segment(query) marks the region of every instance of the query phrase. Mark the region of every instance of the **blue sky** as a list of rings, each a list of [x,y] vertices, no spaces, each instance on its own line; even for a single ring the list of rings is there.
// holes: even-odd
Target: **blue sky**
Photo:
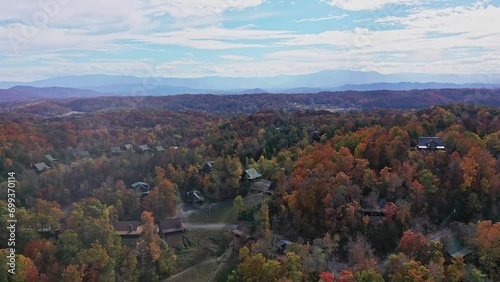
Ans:
[[[413,0],[312,0],[308,1],[266,0],[86,0],[29,0],[12,2],[0,9],[0,81],[27,81],[62,75],[105,74],[122,74],[143,76],[188,77],[220,76],[254,77],[309,73],[330,69],[342,69],[372,71],[383,73],[499,73],[500,59],[500,0],[481,1]]]

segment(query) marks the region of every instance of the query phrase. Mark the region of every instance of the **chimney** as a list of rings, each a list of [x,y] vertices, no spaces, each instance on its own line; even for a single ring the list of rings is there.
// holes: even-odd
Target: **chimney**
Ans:
[[[129,232],[130,234],[133,230],[132,224],[129,224]]]

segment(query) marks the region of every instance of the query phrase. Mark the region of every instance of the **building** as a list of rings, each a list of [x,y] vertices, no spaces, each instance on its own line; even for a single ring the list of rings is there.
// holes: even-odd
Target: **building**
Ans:
[[[55,158],[50,154],[46,154],[45,157],[49,162],[55,162],[58,160]]]
[[[164,147],[162,146],[155,146],[156,151],[158,152],[165,151]]]
[[[261,192],[268,195],[272,195],[274,194],[277,187],[277,184],[274,182],[268,180],[262,179],[261,179],[252,183],[250,190],[258,192]]]
[[[128,151],[135,152],[134,148],[132,144],[125,144],[124,147],[126,151]]]
[[[321,140],[321,132],[317,130],[314,130],[309,133],[309,138],[311,142],[320,142]]]
[[[40,173],[46,170],[50,169],[51,168],[44,163],[45,162],[39,162],[41,163],[37,163],[33,165],[33,169],[34,168],[36,172]]]
[[[122,153],[122,150],[118,147],[111,147],[110,149],[113,155],[114,154],[118,154]]]
[[[211,173],[209,172],[213,171],[214,163],[213,161],[207,161],[209,162],[205,162],[200,168],[200,171],[206,173]]]
[[[190,204],[203,205],[204,199],[203,195],[200,191],[196,190],[193,190],[186,193],[187,194],[187,198],[186,200],[188,204]]]
[[[136,242],[142,235],[143,233],[143,229],[139,221],[117,221],[114,225],[115,233],[121,237],[123,243],[128,244],[132,244]]]
[[[85,150],[77,150],[76,153],[78,156],[83,157],[89,157],[90,155],[89,151]]]
[[[169,246],[174,247],[179,247],[183,246],[184,239],[184,235],[186,228],[182,222],[180,218],[175,218],[171,219],[160,221],[159,228],[162,238],[166,241]]]
[[[244,180],[256,180],[261,178],[262,176],[261,174],[257,172],[254,168],[249,169],[245,170],[243,177],[246,179]]]
[[[151,148],[147,145],[139,145],[139,150],[140,148],[141,152],[146,152],[151,150]]]
[[[418,142],[417,149],[434,150],[444,150],[445,148],[443,138],[439,137],[420,137],[418,138]]]
[[[237,243],[245,243],[250,240],[255,240],[254,236],[255,230],[255,224],[253,224],[249,222],[240,222],[235,229],[232,230],[233,238]]]
[[[149,194],[150,190],[149,186],[147,183],[143,182],[136,182],[131,185],[133,189],[134,189],[136,193],[143,196]]]

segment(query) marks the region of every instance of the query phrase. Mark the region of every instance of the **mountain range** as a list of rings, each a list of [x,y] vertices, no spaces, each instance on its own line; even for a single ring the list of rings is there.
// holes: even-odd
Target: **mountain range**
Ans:
[[[123,76],[98,74],[78,76],[63,76],[28,82],[0,82],[0,101],[23,101],[79,97],[83,98],[102,96],[158,96],[178,94],[242,94],[265,93],[316,93],[326,91],[345,91],[398,90],[460,88],[500,88],[500,74],[420,74],[416,73],[386,74],[374,72],[339,70],[334,70],[300,75],[285,75],[273,77],[224,77],[176,78]]]

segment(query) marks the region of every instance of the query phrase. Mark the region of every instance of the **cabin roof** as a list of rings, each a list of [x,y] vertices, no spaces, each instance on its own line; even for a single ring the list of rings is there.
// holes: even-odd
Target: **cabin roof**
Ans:
[[[156,151],[160,152],[161,151],[165,151],[164,147],[160,145],[161,146],[157,146],[155,147]]]
[[[49,160],[51,162],[57,161],[57,159],[56,159],[50,154],[46,154],[45,156],[47,160]]]
[[[118,147],[111,147],[110,149],[112,153],[117,154],[117,153],[121,153],[123,151]]]
[[[168,219],[160,221],[159,227],[160,227],[161,232],[165,234],[170,233],[181,231],[185,231],[186,229],[180,218],[175,218],[171,219]]]
[[[439,149],[444,149],[444,143],[443,138],[439,137],[419,137],[418,140],[418,148],[421,149],[433,148],[431,145],[434,143],[436,147],[434,148]]]
[[[255,182],[251,185],[250,189],[258,191],[270,193],[274,193],[274,191],[276,188],[276,184],[273,182],[268,180],[262,179]]]
[[[143,231],[139,221],[118,221],[114,224],[115,232],[121,235],[138,235],[142,233]]]
[[[245,170],[245,173],[247,177],[247,179],[251,180],[260,178],[262,175],[259,173],[253,168]]]
[[[33,165],[37,171],[43,171],[51,168],[44,163],[45,162],[39,162],[41,163],[37,163]]]

